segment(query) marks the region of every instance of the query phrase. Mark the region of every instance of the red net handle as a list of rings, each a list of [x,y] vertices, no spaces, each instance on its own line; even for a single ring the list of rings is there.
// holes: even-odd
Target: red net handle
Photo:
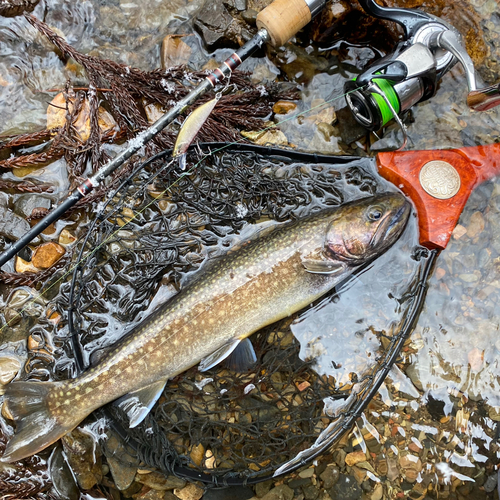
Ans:
[[[416,207],[419,219],[420,243],[428,248],[444,249],[447,245],[453,230],[473,189],[481,183],[500,174],[500,144],[447,150],[432,150],[379,153],[377,160],[379,173],[402,190],[413,202]]]

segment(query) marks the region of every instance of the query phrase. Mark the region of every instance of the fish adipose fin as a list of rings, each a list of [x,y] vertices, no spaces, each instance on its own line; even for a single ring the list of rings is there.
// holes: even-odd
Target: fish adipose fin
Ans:
[[[346,264],[338,262],[333,261],[323,260],[303,259],[302,264],[307,272],[315,274],[329,274],[331,275],[343,272],[346,268]]]
[[[52,392],[60,389],[60,382],[19,382],[10,383],[6,389],[5,398],[7,408],[16,422],[16,434],[9,440],[1,460],[3,462],[13,462],[35,454],[56,441],[79,424],[82,418],[63,414],[55,415],[49,405],[49,396]]]
[[[230,370],[237,372],[246,372],[251,370],[255,366],[257,359],[255,351],[251,342],[248,338],[241,341],[227,359],[227,365]]]
[[[168,380],[160,380],[139,390],[129,393],[118,399],[113,403],[125,412],[129,419],[129,427],[134,428],[142,422],[160,397]]]
[[[236,349],[241,342],[240,338],[236,338],[231,340],[218,349],[208,356],[204,358],[200,361],[199,367],[199,371],[202,372],[206,371],[212,368],[230,356],[232,352]]]

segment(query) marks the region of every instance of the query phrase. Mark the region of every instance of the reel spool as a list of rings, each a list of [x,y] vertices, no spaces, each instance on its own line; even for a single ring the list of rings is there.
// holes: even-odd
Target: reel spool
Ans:
[[[500,103],[500,85],[483,88],[484,84],[477,77],[473,63],[465,48],[461,35],[453,26],[436,17],[417,10],[379,7],[373,0],[360,0],[362,7],[371,15],[396,22],[404,28],[405,40],[398,45],[393,53],[386,56],[368,68],[357,78],[345,84],[345,88],[347,104],[355,119],[361,126],[370,131],[378,131],[394,118],[403,132],[404,142],[401,148],[406,144],[407,138],[406,129],[400,117],[414,105],[433,97],[437,90],[438,81],[459,61],[465,70],[469,91],[467,102],[470,108],[480,111],[488,110]]]

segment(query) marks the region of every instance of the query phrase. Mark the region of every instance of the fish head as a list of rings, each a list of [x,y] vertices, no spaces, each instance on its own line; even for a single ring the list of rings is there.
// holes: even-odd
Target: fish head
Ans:
[[[338,213],[328,226],[325,244],[325,253],[331,259],[343,261],[352,265],[360,265],[372,259],[381,254],[396,242],[402,233],[411,212],[411,203],[400,193],[384,193],[378,195],[349,203],[341,207]]]

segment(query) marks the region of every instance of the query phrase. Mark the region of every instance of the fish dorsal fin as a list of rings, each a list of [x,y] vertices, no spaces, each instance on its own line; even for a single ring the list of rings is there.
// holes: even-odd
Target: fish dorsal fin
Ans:
[[[255,351],[251,342],[247,337],[239,343],[231,354],[227,359],[227,365],[230,370],[237,372],[246,372],[252,369],[255,365],[257,358]]]
[[[202,372],[206,371],[212,368],[228,357],[237,347],[241,340],[237,338],[232,339],[208,356],[204,358],[200,361],[199,367],[199,371]]]
[[[317,259],[303,259],[302,264],[307,272],[315,274],[327,274],[331,275],[335,274],[340,273],[346,268],[346,264],[336,261],[325,260]]]
[[[129,424],[130,428],[134,428],[142,422],[161,395],[166,384],[167,380],[160,380],[150,385],[136,391],[127,394],[118,399],[113,403],[124,411],[127,415],[129,419]]]

